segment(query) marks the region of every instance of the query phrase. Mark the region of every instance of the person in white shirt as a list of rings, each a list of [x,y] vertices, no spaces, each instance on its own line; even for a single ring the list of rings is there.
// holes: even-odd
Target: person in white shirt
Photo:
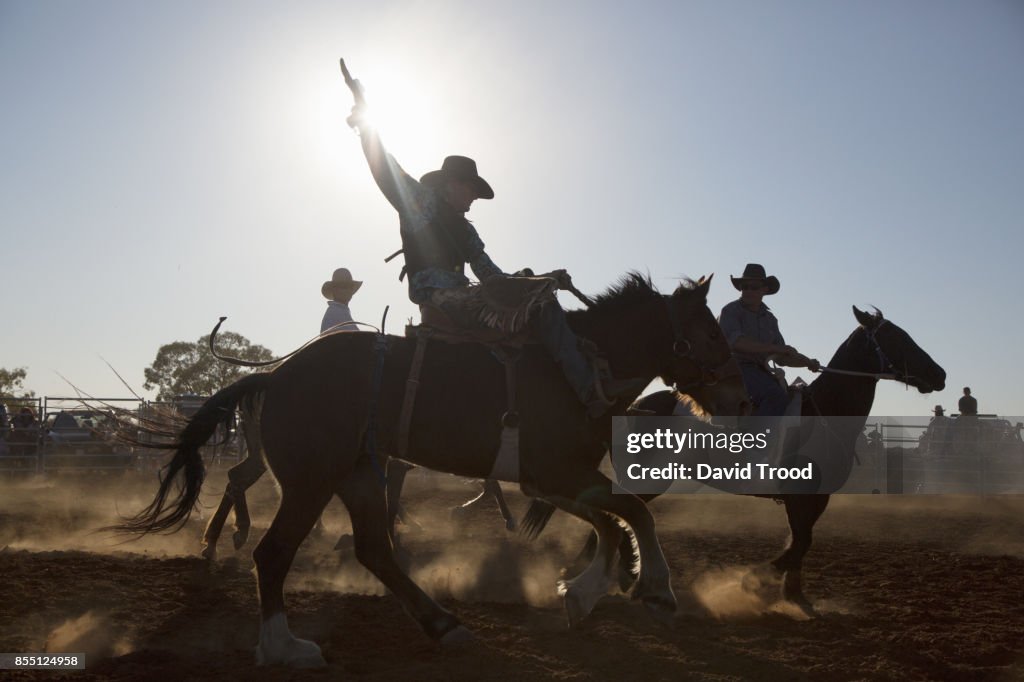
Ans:
[[[328,299],[327,308],[322,319],[320,334],[336,331],[357,331],[358,327],[354,323],[349,307],[349,303],[352,297],[361,286],[363,282],[354,280],[348,268],[339,268],[334,271],[332,279],[323,283],[322,288],[322,295]]]

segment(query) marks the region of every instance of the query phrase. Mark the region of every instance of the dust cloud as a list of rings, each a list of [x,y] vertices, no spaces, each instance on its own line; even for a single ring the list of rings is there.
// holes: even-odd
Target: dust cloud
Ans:
[[[91,661],[124,655],[132,651],[131,641],[122,630],[111,623],[108,618],[90,610],[81,616],[69,619],[57,626],[47,635],[46,640],[40,650],[53,653],[80,653],[85,655],[86,665]]]

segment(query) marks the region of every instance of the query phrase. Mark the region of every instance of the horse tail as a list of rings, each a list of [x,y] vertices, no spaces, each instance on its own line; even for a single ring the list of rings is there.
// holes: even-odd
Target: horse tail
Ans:
[[[533,499],[526,513],[525,513],[520,526],[520,533],[527,538],[532,540],[537,538],[544,529],[556,510],[555,506],[548,502],[540,499]]]
[[[175,455],[162,473],[160,486],[153,501],[137,515],[120,524],[101,529],[126,534],[141,534],[178,531],[184,526],[197,502],[206,471],[199,449],[213,436],[219,424],[229,422],[238,403],[248,397],[265,391],[268,386],[270,373],[248,375],[214,394],[187,423],[174,445]],[[177,489],[172,494],[171,487],[176,484]]]

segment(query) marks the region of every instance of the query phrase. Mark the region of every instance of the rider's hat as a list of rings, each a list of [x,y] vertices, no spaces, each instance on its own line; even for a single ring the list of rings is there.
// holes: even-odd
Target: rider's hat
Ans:
[[[440,185],[448,179],[455,179],[470,182],[476,189],[478,199],[491,199],[495,196],[492,188],[478,173],[475,161],[467,157],[461,156],[449,156],[444,159],[441,169],[427,173],[420,178],[421,183],[435,187]]]
[[[332,300],[353,295],[361,286],[363,282],[354,280],[350,272],[347,268],[339,268],[334,271],[332,279],[323,283],[322,288],[322,293],[325,298]]]
[[[741,277],[734,277],[730,276],[733,286],[738,290],[742,291],[745,285],[758,284],[763,284],[766,290],[765,295],[771,295],[777,293],[780,288],[780,281],[774,276],[767,276],[763,265],[754,263],[747,264]]]

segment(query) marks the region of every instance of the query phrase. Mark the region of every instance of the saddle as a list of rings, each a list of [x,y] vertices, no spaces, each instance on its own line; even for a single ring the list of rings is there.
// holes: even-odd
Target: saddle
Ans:
[[[518,480],[518,414],[516,402],[515,364],[523,345],[540,342],[529,322],[536,307],[555,300],[557,281],[546,277],[495,277],[473,286],[450,291],[445,302],[457,316],[458,320],[440,307],[430,303],[420,305],[422,324],[406,326],[406,337],[417,339],[400,415],[397,454],[401,459],[408,449],[409,430],[426,346],[431,339],[452,344],[477,343],[488,346],[505,368],[507,411],[502,417],[501,445],[490,477],[505,480]]]
[[[539,342],[529,324],[533,311],[539,306],[554,300],[558,285],[554,279],[546,277],[495,277],[473,286],[462,288],[452,292],[448,302],[457,319],[440,307],[431,303],[420,304],[421,324],[406,326],[406,337],[420,337],[426,335],[433,339],[449,343],[480,343],[486,345],[519,348],[526,344]]]

